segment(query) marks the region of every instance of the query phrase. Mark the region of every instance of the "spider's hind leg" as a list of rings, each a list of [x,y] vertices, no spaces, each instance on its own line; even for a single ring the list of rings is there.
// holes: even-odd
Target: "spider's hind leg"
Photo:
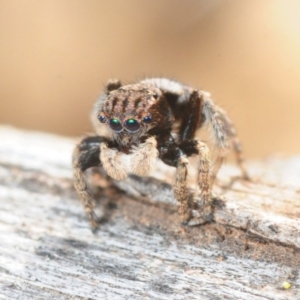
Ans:
[[[214,140],[214,142],[218,149],[218,156],[214,164],[214,167],[211,176],[211,183],[213,183],[221,166],[225,159],[227,155],[228,151],[230,147],[231,142],[236,156],[237,162],[242,172],[243,178],[248,179],[249,177],[246,170],[244,166],[244,159],[241,144],[237,136],[235,128],[232,122],[224,110],[219,107],[215,105],[211,98],[209,93],[202,92],[203,102],[203,113],[207,122],[208,122],[212,129]]]
[[[218,107],[219,114],[221,115],[224,121],[227,133],[229,137],[232,144],[233,149],[235,153],[236,159],[238,165],[241,170],[243,178],[248,180],[250,178],[244,164],[244,157],[241,143],[237,135],[236,130],[231,120],[228,116],[224,110]]]

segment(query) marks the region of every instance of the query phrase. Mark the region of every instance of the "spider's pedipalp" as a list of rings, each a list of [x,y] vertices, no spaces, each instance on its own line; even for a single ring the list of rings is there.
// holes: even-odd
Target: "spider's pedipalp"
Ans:
[[[125,163],[126,159],[125,161],[124,156],[126,155],[116,149],[113,149],[109,147],[106,143],[102,143],[100,146],[100,159],[103,167],[109,176],[116,180],[123,180],[128,177],[128,173],[126,164]]]
[[[157,142],[154,136],[151,136],[143,143],[134,149],[134,152],[131,157],[131,169],[133,173],[139,176],[146,176],[152,171],[159,153],[158,154],[157,146]]]

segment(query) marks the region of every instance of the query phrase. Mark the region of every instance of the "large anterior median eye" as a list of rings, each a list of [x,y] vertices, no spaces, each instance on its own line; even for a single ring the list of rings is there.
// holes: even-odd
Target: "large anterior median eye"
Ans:
[[[119,120],[115,118],[109,120],[109,125],[111,128],[112,129],[115,131],[120,131],[122,130],[122,126]]]
[[[127,130],[131,132],[135,132],[139,130],[140,128],[140,124],[137,120],[133,119],[129,119],[125,121],[124,125]]]

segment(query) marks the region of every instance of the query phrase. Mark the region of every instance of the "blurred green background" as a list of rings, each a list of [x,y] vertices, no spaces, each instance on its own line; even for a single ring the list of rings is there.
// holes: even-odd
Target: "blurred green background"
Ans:
[[[91,130],[89,114],[94,101],[109,78],[119,78],[128,83],[146,76],[164,76],[173,78],[195,87],[210,91],[214,99],[227,111],[234,122],[244,146],[247,157],[261,157],[271,153],[298,154],[300,143],[300,0],[245,0],[241,1],[209,0],[125,0],[25,0],[0,0],[0,123],[13,125],[21,128],[39,130],[74,136],[78,136]]]

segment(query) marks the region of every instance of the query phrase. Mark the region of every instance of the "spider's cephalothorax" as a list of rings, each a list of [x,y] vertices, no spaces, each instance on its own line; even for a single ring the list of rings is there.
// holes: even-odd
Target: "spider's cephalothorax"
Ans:
[[[163,78],[152,78],[133,84],[122,86],[121,82],[117,80],[109,81],[105,91],[98,99],[92,113],[92,120],[97,135],[83,138],[75,149],[73,156],[74,184],[93,228],[97,228],[97,219],[94,212],[94,200],[88,191],[88,187],[84,175],[86,169],[96,166],[102,167],[111,178],[118,180],[125,179],[129,173],[145,176],[150,173],[157,157],[165,163],[176,168],[173,190],[175,197],[178,201],[178,210],[183,224],[195,225],[207,222],[210,218],[211,209],[210,201],[211,186],[232,142],[238,162],[244,177],[248,177],[243,165],[241,146],[232,123],[224,111],[213,103],[209,93],[192,89],[177,82]],[[219,154],[212,169],[211,167],[210,154],[206,144],[195,138],[195,132],[206,123],[212,130],[215,144]],[[197,155],[199,159],[197,176],[198,188],[192,198],[188,193],[187,181],[188,169],[188,156]]]
[[[157,134],[167,129],[170,131],[173,117],[165,97],[159,89],[150,84],[131,84],[112,91],[108,92],[107,97],[102,103],[97,115],[99,121],[109,127],[113,139],[118,145],[129,148],[140,143],[142,139],[148,136]]]

